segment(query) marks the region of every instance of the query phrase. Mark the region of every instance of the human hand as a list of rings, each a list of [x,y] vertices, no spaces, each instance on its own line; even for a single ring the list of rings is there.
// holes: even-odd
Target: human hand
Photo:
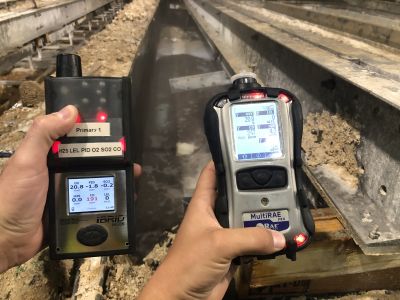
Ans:
[[[285,248],[285,237],[279,232],[257,227],[251,228],[223,229],[215,218],[214,209],[216,194],[216,177],[214,165],[211,161],[203,170],[198,181],[196,189],[176,237],[167,256],[144,289],[139,298],[140,300],[153,299],[222,299],[233,276],[234,269],[231,265],[231,260],[241,255],[270,254]]]
[[[54,140],[64,135],[71,130],[77,117],[77,109],[73,106],[68,106],[60,111],[49,115],[37,117],[13,156],[9,160],[0,177],[0,272],[8,268],[26,261],[35,255],[42,248],[43,232],[42,219],[48,186],[47,154]]]
[[[78,112],[74,106],[70,105],[58,112],[36,118],[16,152],[9,160],[0,177],[0,272],[29,260],[43,247],[44,230],[42,220],[48,187],[47,153],[55,140],[69,132],[74,125]],[[134,164],[134,175],[139,177],[141,170],[140,165]]]

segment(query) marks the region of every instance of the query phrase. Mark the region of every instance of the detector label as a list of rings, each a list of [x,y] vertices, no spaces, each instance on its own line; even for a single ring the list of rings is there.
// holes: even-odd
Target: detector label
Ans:
[[[111,156],[123,156],[123,151],[121,143],[117,142],[109,142],[107,143],[83,143],[61,144],[59,146],[59,158],[85,157],[90,157]]]
[[[110,123],[98,122],[93,122],[89,123],[79,123],[75,124],[71,131],[66,135],[69,137],[85,137],[110,136]]]
[[[289,219],[288,210],[277,210],[275,211],[254,212],[248,213],[243,213],[242,218],[244,227],[261,227],[265,228],[279,231],[283,231],[289,228]]]

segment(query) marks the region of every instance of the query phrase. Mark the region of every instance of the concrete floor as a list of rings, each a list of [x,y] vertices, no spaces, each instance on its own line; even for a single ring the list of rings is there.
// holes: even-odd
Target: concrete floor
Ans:
[[[203,131],[203,113],[206,102],[215,94],[223,90],[220,84],[227,81],[226,75],[221,77],[222,67],[217,63],[211,50],[205,42],[193,21],[182,6],[164,4],[165,10],[158,23],[160,27],[155,60],[151,66],[149,85],[143,88],[146,92],[139,101],[146,101],[148,109],[144,123],[143,160],[142,158],[143,172],[138,187],[139,192],[136,207],[138,234],[138,253],[143,254],[147,253],[150,248],[159,238],[161,232],[178,224],[184,213],[183,199],[190,197],[195,187],[199,173],[203,167],[211,158],[206,140]],[[205,80],[211,77],[216,77],[211,81]],[[193,78],[186,76],[197,75]]]

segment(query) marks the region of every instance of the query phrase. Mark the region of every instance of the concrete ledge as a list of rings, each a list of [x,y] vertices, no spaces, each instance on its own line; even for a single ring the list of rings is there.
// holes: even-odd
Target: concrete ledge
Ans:
[[[400,2],[396,2],[380,0],[381,1],[371,0],[343,0],[347,3],[356,7],[360,7],[368,9],[376,10],[389,13],[392,14],[400,14]]]
[[[3,56],[0,56],[0,74],[3,74],[8,72],[13,68],[14,64],[23,58],[32,55],[33,53],[32,45],[27,45],[25,46],[20,48]]]
[[[265,8],[297,18],[351,34],[396,48],[400,48],[400,22],[397,15],[393,15],[390,19],[388,15],[382,16],[374,14],[369,14],[367,19],[365,13],[354,10],[343,9],[339,6],[335,7],[326,7],[320,4],[295,5],[291,4],[267,1],[264,5]]]
[[[0,53],[19,47],[49,32],[55,31],[89,13],[114,1],[115,0],[74,0],[34,10],[30,10],[4,19],[0,19]]]

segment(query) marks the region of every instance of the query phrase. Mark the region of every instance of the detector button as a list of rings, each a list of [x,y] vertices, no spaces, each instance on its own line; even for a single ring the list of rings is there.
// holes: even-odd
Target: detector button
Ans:
[[[263,168],[261,169],[257,169],[251,172],[253,178],[258,184],[263,186],[267,184],[271,178],[272,176],[272,172],[267,169]]]
[[[254,180],[249,172],[245,171],[241,171],[236,174],[236,178],[237,184],[239,190],[245,190],[256,189],[260,188],[259,186]]]
[[[82,244],[86,246],[96,246],[103,243],[108,237],[108,232],[102,226],[98,225],[91,225],[80,229],[77,233],[77,240]]]
[[[282,168],[279,168],[275,170],[274,169],[272,178],[270,180],[267,185],[268,188],[281,188],[286,186],[287,184],[288,179],[287,178],[287,173],[286,169]]]
[[[237,186],[239,190],[248,190],[265,189],[282,188],[286,186],[288,182],[288,178],[286,169],[282,167],[278,166],[269,166],[265,167],[261,167],[244,169],[237,172],[236,177]]]

